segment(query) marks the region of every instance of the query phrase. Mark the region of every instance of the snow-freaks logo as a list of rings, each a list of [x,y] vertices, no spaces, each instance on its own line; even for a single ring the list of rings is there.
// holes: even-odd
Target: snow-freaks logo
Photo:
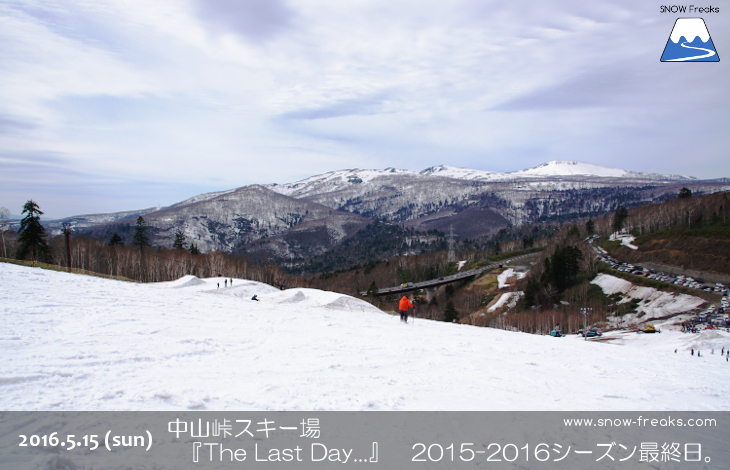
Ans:
[[[719,57],[704,21],[702,18],[678,18],[675,23],[660,60],[663,62],[677,62],[690,61],[694,62],[703,61],[714,61],[719,62]]]

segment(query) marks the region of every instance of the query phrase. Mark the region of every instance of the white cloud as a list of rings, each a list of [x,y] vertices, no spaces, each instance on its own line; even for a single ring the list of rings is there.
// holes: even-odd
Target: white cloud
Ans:
[[[728,98],[725,69],[686,64],[670,67],[658,61],[674,20],[633,2],[521,2],[517,4],[465,0],[460,2],[363,0],[343,2],[325,0],[232,2],[228,1],[27,1],[0,4],[0,154],[23,152],[63,154],[69,172],[82,168],[90,181],[111,174],[123,178],[218,189],[260,182],[284,182],[337,168],[385,166],[418,169],[438,163],[500,171],[519,170],[552,158],[583,160],[635,170],[684,173],[707,178],[730,174],[725,152],[729,138],[717,129],[717,122],[727,121]],[[718,15],[707,22],[710,33],[727,29],[727,21]],[[171,203],[180,191],[170,190],[169,195],[149,194],[154,202]],[[688,152],[704,154],[702,166],[687,166]],[[97,194],[124,206],[124,193]],[[24,195],[2,204],[13,208]]]

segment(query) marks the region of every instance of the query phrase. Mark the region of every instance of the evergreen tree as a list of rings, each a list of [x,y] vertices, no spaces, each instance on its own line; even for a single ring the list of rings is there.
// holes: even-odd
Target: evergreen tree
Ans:
[[[27,214],[21,221],[18,240],[19,245],[16,254],[16,258],[21,260],[30,257],[34,260],[39,261],[47,261],[49,256],[49,248],[46,241],[46,234],[45,229],[40,222],[40,217],[43,213],[32,199],[25,203],[22,214]]]
[[[520,299],[520,307],[526,309],[539,304],[539,300],[540,288],[539,284],[534,278],[529,278],[527,284],[526,288],[524,290],[524,296]]]
[[[374,298],[379,289],[375,281],[372,281],[367,291],[367,295]]]
[[[523,248],[526,249],[530,248],[534,246],[534,238],[532,237],[524,236],[522,242],[523,244]]]
[[[444,312],[444,322],[457,322],[459,318],[459,315],[452,301],[451,300],[447,302]]]
[[[592,219],[589,219],[586,224],[586,229],[588,237],[589,236],[594,234],[595,232],[595,225]]]
[[[692,192],[689,188],[684,187],[679,191],[678,196],[679,199],[691,198],[692,196]]]
[[[148,228],[142,216],[139,216],[136,222],[135,233],[133,237],[132,245],[140,248],[140,251],[146,247],[151,246],[147,232]]]
[[[200,252],[196,244],[193,241],[190,246],[189,251],[191,254],[196,255],[200,254]]]
[[[614,215],[613,224],[613,228],[614,232],[620,232],[623,227],[623,223],[628,217],[628,211],[625,207],[621,206],[617,208],[617,209]]]
[[[109,246],[120,245],[124,245],[123,239],[121,237],[117,232],[114,232],[111,237],[108,244]]]
[[[558,292],[562,292],[569,287],[575,282],[580,271],[580,261],[583,260],[583,254],[579,248],[573,246],[557,247],[552,257],[545,258],[545,270],[540,284],[546,285],[550,283],[556,287]]]
[[[179,250],[185,249],[186,242],[185,241],[186,237],[182,231],[177,231],[172,245],[174,249],[181,249]]]
[[[447,284],[444,289],[445,295],[449,298],[453,296],[455,292],[455,289],[453,285],[451,284]]]

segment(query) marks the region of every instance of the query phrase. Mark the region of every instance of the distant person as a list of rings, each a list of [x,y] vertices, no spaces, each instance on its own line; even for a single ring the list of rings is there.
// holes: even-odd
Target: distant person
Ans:
[[[230,278],[230,285],[232,288],[233,284],[233,280],[234,279]]]
[[[407,323],[408,319],[408,308],[415,308],[411,302],[405,294],[399,302],[399,309],[401,321]]]
[[[258,300],[256,293],[252,298],[251,300],[254,301],[259,301],[259,298]]]
[[[228,284],[228,279],[225,279],[224,282],[224,287],[227,288]]]

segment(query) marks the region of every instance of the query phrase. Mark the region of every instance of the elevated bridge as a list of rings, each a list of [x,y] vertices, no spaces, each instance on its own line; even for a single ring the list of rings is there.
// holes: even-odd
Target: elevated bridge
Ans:
[[[452,275],[415,283],[407,283],[397,286],[380,289],[374,295],[381,296],[405,293],[425,289],[429,300],[436,288],[442,285],[469,279],[474,279],[484,272],[492,270],[507,264],[537,256],[539,252],[522,255],[493,263],[487,266],[475,269],[457,273]],[[364,297],[368,292],[360,292]]]

